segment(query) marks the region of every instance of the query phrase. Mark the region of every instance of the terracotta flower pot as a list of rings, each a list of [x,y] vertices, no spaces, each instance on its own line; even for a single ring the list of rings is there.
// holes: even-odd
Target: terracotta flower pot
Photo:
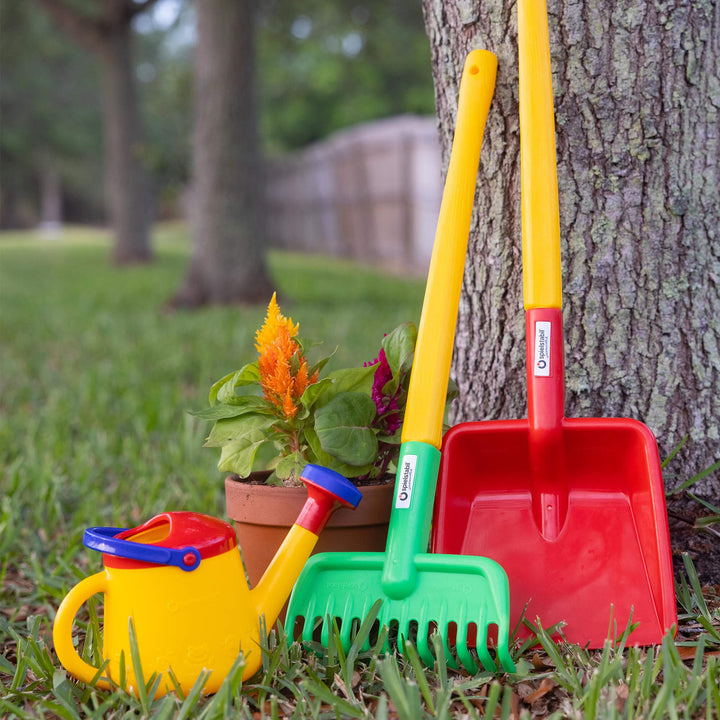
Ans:
[[[284,487],[248,483],[231,476],[225,479],[227,516],[235,522],[240,546],[251,586],[255,586],[269,565],[288,531],[297,518],[307,498],[307,490],[303,487]],[[360,487],[363,497],[356,510],[341,508],[336,511],[321,534],[314,552],[339,551],[385,551],[394,484],[390,482],[382,485]]]

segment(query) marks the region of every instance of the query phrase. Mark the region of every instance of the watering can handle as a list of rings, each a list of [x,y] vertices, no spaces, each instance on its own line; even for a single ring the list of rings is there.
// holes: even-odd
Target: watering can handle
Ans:
[[[195,570],[200,564],[201,560],[200,552],[194,547],[170,548],[125,540],[116,537],[127,529],[108,527],[92,527],[85,530],[83,541],[86,547],[106,554],[159,565],[168,565],[178,567],[185,571]]]
[[[101,674],[101,669],[93,666],[83,660],[76,650],[72,640],[72,628],[74,619],[82,604],[93,595],[99,593],[105,593],[107,589],[107,576],[105,572],[99,572],[84,579],[71,589],[62,602],[57,612],[53,627],[53,641],[56,652],[61,663],[71,675],[87,683],[92,683]],[[96,686],[108,690],[110,686],[105,680],[98,680]]]

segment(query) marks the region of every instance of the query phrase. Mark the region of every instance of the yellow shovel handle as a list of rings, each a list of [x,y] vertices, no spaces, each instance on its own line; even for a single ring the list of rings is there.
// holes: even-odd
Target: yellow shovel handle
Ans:
[[[540,308],[562,308],[562,302],[559,215],[553,99],[546,0],[518,0],[519,83],[520,93],[521,176],[523,284],[525,310]]]
[[[468,54],[461,79],[456,127],[439,216],[415,352],[401,441],[422,441],[439,448],[442,437],[442,426],[462,281],[484,128],[494,89],[497,61],[495,55],[485,50],[475,50]]]

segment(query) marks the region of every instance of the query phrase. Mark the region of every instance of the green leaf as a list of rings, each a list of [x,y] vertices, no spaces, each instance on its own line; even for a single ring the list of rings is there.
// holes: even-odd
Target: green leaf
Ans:
[[[409,369],[411,365],[417,339],[417,330],[413,323],[408,322],[401,325],[396,328],[389,334],[383,338],[382,345],[385,352],[388,363],[394,376]]]
[[[270,415],[274,415],[274,406],[268,401],[261,397],[253,396],[243,396],[234,398],[234,403],[232,404],[219,403],[199,411],[188,411],[190,415],[203,420],[217,420],[239,416],[248,413],[264,413]],[[243,404],[234,404],[240,402]]]
[[[373,378],[376,369],[374,365],[369,367],[339,369],[328,374],[328,378],[333,380],[333,385],[334,395],[345,392],[360,392],[365,393],[369,396],[372,390]]]
[[[202,420],[213,421],[225,418],[234,417],[243,413],[243,409],[236,406],[232,406],[223,404],[219,404],[200,410],[187,410],[188,414]]]
[[[338,395],[316,412],[315,431],[324,451],[345,463],[355,466],[371,463],[377,455],[378,445],[376,434],[370,427],[376,414],[375,404],[369,396],[358,392],[348,392]]]
[[[230,373],[214,383],[211,387],[209,394],[209,402],[212,406],[215,403],[220,389],[234,377],[237,371],[233,371],[235,372]]]
[[[331,354],[327,356],[322,358],[309,368],[309,374],[311,375],[317,372],[319,373],[326,366],[329,361],[336,353],[338,348],[336,347]]]
[[[300,399],[300,404],[309,411],[320,396],[333,386],[333,380],[329,378],[325,378],[315,383],[308,386],[304,392]]]
[[[259,371],[258,362],[256,361],[245,366],[239,370],[226,376],[215,383],[211,388],[209,395],[209,401],[212,406],[218,401],[232,404],[237,398],[236,388],[257,384],[259,389],[259,382],[260,378]]]
[[[324,451],[321,446],[317,435],[312,428],[306,428],[304,432],[305,438],[309,444],[312,455],[310,461],[336,471],[348,478],[358,477],[369,473],[373,468],[372,462],[362,466],[353,466],[342,462]]]
[[[301,472],[307,464],[307,458],[301,452],[297,451],[282,458],[275,467],[275,472],[278,477],[283,480],[291,479],[296,480],[298,485]]]
[[[306,338],[301,338],[296,336],[294,339],[300,347],[301,353],[307,358],[308,358],[312,350],[323,345],[323,342],[310,341]],[[338,352],[338,347],[336,346],[330,354],[319,359],[311,366],[309,366],[309,374],[311,375],[316,372],[320,372],[334,355]]]
[[[204,445],[206,447],[221,447],[232,441],[248,436],[258,430],[265,431],[272,427],[275,422],[275,418],[269,415],[256,413],[246,413],[237,417],[218,420],[214,425]]]
[[[247,436],[231,442],[222,447],[220,459],[218,463],[218,469],[225,472],[232,472],[237,474],[241,477],[248,477],[253,469],[255,457],[259,450],[264,446],[271,443],[261,431],[255,431]]]

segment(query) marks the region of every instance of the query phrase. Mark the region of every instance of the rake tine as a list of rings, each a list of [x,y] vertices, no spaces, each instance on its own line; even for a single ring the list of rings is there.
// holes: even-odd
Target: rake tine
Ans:
[[[438,632],[441,639],[446,660],[446,665],[451,669],[456,670],[460,669],[456,660],[449,641],[450,629],[450,622],[443,623],[444,629],[438,628]]]
[[[321,634],[320,641],[323,646],[327,648],[329,645],[329,640],[330,632],[332,625],[332,616],[328,611],[321,621]]]
[[[430,631],[430,624],[429,622],[418,628],[418,635],[416,641],[416,646],[419,656],[428,667],[432,667],[435,660],[429,646],[428,638]]]
[[[468,625],[464,617],[457,624],[456,647],[456,652],[458,659],[470,674],[477,672],[477,667],[468,646],[467,640],[468,630]]]
[[[477,630],[476,649],[481,662],[486,669],[496,671],[497,667],[487,647],[487,638],[488,626],[486,622],[482,622],[477,624]]]
[[[347,649],[350,645],[353,628],[355,624],[355,617],[353,612],[341,615],[340,640],[343,648]]]
[[[304,622],[301,638],[305,642],[312,642],[314,633],[317,615],[315,612],[308,612],[303,618]]]

